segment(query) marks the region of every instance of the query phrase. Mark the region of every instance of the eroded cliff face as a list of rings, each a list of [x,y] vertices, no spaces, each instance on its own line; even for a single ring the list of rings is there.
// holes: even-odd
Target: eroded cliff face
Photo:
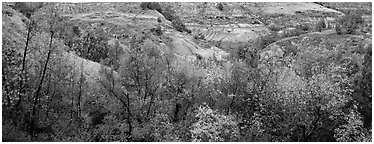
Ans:
[[[334,20],[334,16],[341,15],[339,11],[332,10],[313,3],[222,3],[223,9],[221,10],[217,8],[218,3],[160,3],[163,5],[171,7],[184,23],[188,29],[192,30],[191,34],[180,32],[174,29],[171,21],[166,20],[162,14],[155,10],[142,10],[138,3],[79,3],[75,4],[67,3],[62,3],[55,6],[62,14],[62,16],[67,18],[70,23],[79,27],[83,30],[103,29],[109,37],[109,43],[112,45],[118,42],[121,47],[127,52],[132,36],[142,36],[146,35],[147,42],[147,46],[156,48],[165,53],[173,53],[182,59],[188,61],[194,61],[202,59],[209,60],[225,61],[230,57],[230,53],[235,52],[238,48],[247,47],[255,41],[259,36],[268,34],[272,31],[268,29],[270,25],[276,25],[286,30],[291,26],[300,23],[312,23],[318,21],[319,17],[310,16],[311,13],[321,14],[325,14],[324,18]],[[150,30],[159,27],[163,33],[160,37]],[[197,34],[200,38],[196,39]]]
[[[249,43],[253,43],[254,40],[261,35],[264,35],[269,33],[269,31],[267,27],[261,24],[253,24],[240,23],[236,24],[226,24],[210,25],[188,24],[187,25],[188,29],[189,28],[198,34],[200,34],[204,36],[204,40],[209,42],[223,49],[230,51],[230,50],[234,50],[240,47],[242,47]]]
[[[319,12],[339,15],[342,13],[311,3],[222,3],[223,9],[221,10],[217,8],[217,3],[161,3],[171,7],[185,24],[188,29],[192,30],[192,34],[183,33],[175,30],[170,21],[166,20],[162,14],[155,10],[142,10],[138,3],[60,3],[55,6],[61,14],[61,16],[67,19],[71,25],[77,26],[82,30],[102,29],[109,37],[109,44],[112,45],[117,42],[125,51],[129,48],[129,44],[133,35],[147,35],[147,45],[151,47],[155,47],[162,52],[167,53],[172,52],[190,61],[195,61],[199,59],[226,61],[230,53],[241,47],[248,47],[258,36],[269,34],[270,31],[268,27],[270,23],[282,25],[283,21],[271,18],[281,14],[291,20],[287,22],[294,23],[300,22],[303,20],[316,21],[319,19],[308,17],[306,13]],[[164,35],[158,36],[150,30],[159,26]],[[197,40],[195,35],[199,35],[201,38]],[[159,23],[158,19],[162,20]]]
[[[314,23],[321,19],[314,16],[323,14],[326,19],[333,21],[335,16],[341,15],[340,12],[312,3],[222,3],[223,9],[218,9],[218,3],[206,3],[161,3],[161,5],[170,6],[175,13],[184,23],[188,29],[192,30],[192,34],[183,33],[176,31],[173,27],[170,21],[166,20],[163,15],[155,10],[142,10],[138,3],[119,3],[115,5],[111,3],[93,3],[71,4],[60,4],[58,7],[67,14],[65,15],[71,17],[70,21],[75,21],[75,23],[97,23],[109,27],[107,29],[112,38],[120,40],[122,44],[129,42],[129,36],[139,33],[145,30],[160,26],[165,35],[159,38],[152,36],[153,42],[163,51],[168,52],[172,51],[181,56],[200,57],[207,59],[212,59],[212,57],[227,57],[228,53],[235,52],[238,48],[245,47],[254,42],[260,35],[270,34],[269,25],[277,25],[281,28],[288,28],[300,23]],[[212,48],[219,49],[227,53],[219,52],[215,52]],[[200,39],[196,40],[195,36],[200,36]],[[162,22],[157,21],[158,17]],[[98,9],[102,11],[94,11]],[[315,13],[315,15],[309,15]]]
[[[268,34],[270,33],[269,26],[276,25],[281,29],[293,27],[299,24],[305,24],[312,26],[321,19],[325,19],[327,27],[333,27],[332,21],[338,16],[343,15],[341,12],[324,7],[314,3],[220,3],[224,6],[222,10],[218,9],[218,3],[208,3],[166,3],[172,7],[185,23],[187,27],[193,31],[193,35],[203,36],[202,39],[207,42],[220,48],[227,51],[232,51],[251,43],[259,36]]]

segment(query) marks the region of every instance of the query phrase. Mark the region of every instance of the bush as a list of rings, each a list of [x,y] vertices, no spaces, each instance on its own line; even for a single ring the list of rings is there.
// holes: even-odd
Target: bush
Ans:
[[[175,13],[172,9],[171,11],[171,6],[167,6],[166,8],[165,6],[165,10],[164,8],[161,13],[165,18],[166,19],[170,21],[173,21],[175,18]]]
[[[186,31],[187,33],[191,33],[191,30],[187,29],[182,21],[177,17],[177,18],[172,21],[172,24],[175,29],[181,32]]]
[[[142,9],[143,10],[147,10],[148,8],[148,3],[150,2],[142,2],[141,1],[140,6]]]
[[[167,20],[172,21],[172,24],[175,29],[181,32],[185,31],[189,33],[191,33],[191,30],[187,29],[184,24],[180,19],[179,17],[175,15],[175,13],[171,8],[171,6],[167,6],[162,10],[160,5],[157,3],[149,3],[143,2],[145,3],[141,3],[141,7],[143,8],[143,7],[147,9],[155,9],[161,13]],[[156,20],[159,22],[161,22],[161,19],[159,18]],[[159,32],[161,31],[157,31]],[[157,33],[159,34],[161,33]]]
[[[108,46],[108,37],[103,30],[93,30],[95,31],[90,31],[82,37],[79,43],[71,49],[74,51],[80,56],[86,59],[93,60],[91,61],[99,62],[102,60],[106,59],[108,56],[108,51],[109,53]]]
[[[218,3],[218,4],[217,8],[221,11],[223,11],[223,7],[222,3]]]
[[[104,62],[105,65],[113,67],[114,70],[117,70],[118,69],[120,64],[119,65],[122,55],[123,57],[124,52],[122,47],[120,46],[119,41],[116,41],[114,45],[109,48],[108,47],[108,52],[107,57]]]
[[[310,27],[308,25],[304,24],[298,24],[300,25],[296,25],[295,28],[306,32],[310,30]]]
[[[271,24],[268,26],[269,30],[274,31],[272,32],[278,31],[282,28],[280,27],[275,24]]]
[[[306,32],[301,30],[294,28],[296,29],[288,29],[284,31],[285,33],[282,37],[282,38],[287,37],[299,36],[300,35],[305,33]]]
[[[156,27],[151,29],[150,31],[154,33],[158,36],[161,36],[163,33],[161,27],[162,26],[158,26]]]
[[[16,2],[13,8],[16,10],[20,11],[23,14],[28,18],[31,18],[31,15],[37,10],[42,7],[43,7],[43,3],[39,2],[31,3],[20,2]]]
[[[276,33],[270,33],[270,34],[262,36],[262,41],[264,46],[263,47],[265,48],[272,43],[277,41],[278,39],[278,37]]]
[[[141,2],[140,7],[143,9],[141,10],[145,10],[149,9],[152,10],[156,10],[161,13],[162,13],[162,9],[159,3],[157,2]]]
[[[326,26],[325,22],[322,18],[320,21],[318,21],[315,27],[315,31],[321,32]]]
[[[215,142],[234,141],[238,140],[239,134],[238,122],[237,122],[235,117],[232,115],[224,115],[219,112],[219,111],[211,109],[209,106],[205,105],[199,107],[196,112],[196,116],[199,120],[197,122],[192,124],[192,128],[191,130],[192,136],[192,140],[195,142],[207,142],[207,141],[211,142]]]
[[[162,13],[162,9],[159,3],[157,2],[151,2],[148,6],[149,9],[158,11],[158,12]]]
[[[195,40],[196,39],[205,39],[204,35],[202,33],[198,33],[200,34],[194,35]]]
[[[338,23],[335,28],[338,34],[351,34],[356,31],[356,30],[359,26],[359,25],[363,23],[364,21],[361,14],[355,13],[350,13],[342,17],[338,20]]]

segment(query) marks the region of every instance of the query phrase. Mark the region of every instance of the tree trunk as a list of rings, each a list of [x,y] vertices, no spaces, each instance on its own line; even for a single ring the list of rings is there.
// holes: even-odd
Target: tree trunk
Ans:
[[[146,118],[147,120],[149,117],[149,116],[151,109],[154,99],[154,94],[151,94],[151,99],[147,113]]]
[[[23,88],[24,74],[24,73],[26,62],[27,51],[29,43],[30,42],[33,35],[31,34],[32,32],[34,22],[31,20],[28,26],[28,29],[27,34],[25,47],[23,55],[22,63],[22,67],[20,77],[21,77],[20,82],[19,90],[18,95],[18,101],[15,107],[19,107],[21,103],[22,99]],[[10,106],[10,100],[9,98],[8,103]]]
[[[82,91],[83,79],[84,81],[83,76],[83,61],[81,64],[80,82],[79,89],[79,93],[77,103],[78,111],[78,115],[80,118],[81,114],[81,105]]]
[[[50,39],[49,50],[47,55],[47,59],[44,65],[44,66],[41,79],[37,89],[35,93],[34,99],[33,102],[33,106],[32,110],[30,126],[31,126],[31,134],[33,140],[35,138],[35,134],[36,116],[36,110],[39,98],[40,92],[42,88],[43,83],[47,69],[48,63],[49,62],[52,51],[52,44],[54,32],[52,31],[51,30],[51,35]]]
[[[128,116],[127,120],[129,127],[129,136],[130,134],[129,141],[133,140],[132,139],[132,119],[131,121],[132,116],[130,108],[130,101],[129,94],[126,94],[127,102],[128,102],[127,105],[127,110]]]

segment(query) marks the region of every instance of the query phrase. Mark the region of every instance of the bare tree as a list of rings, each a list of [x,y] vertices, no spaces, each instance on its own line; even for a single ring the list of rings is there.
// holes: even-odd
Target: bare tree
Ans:
[[[21,103],[22,99],[22,95],[24,90],[23,91],[24,87],[23,84],[25,79],[25,75],[26,61],[27,52],[29,45],[30,42],[35,35],[37,31],[37,23],[34,19],[30,18],[31,19],[28,21],[26,26],[27,30],[27,34],[26,39],[25,46],[23,54],[22,62],[22,66],[20,74],[20,83],[18,95],[18,101],[15,107],[19,107]],[[10,99],[8,99],[8,104],[10,104]]]
[[[37,131],[36,131],[38,127],[37,126],[36,118],[37,110],[37,106],[40,98],[41,92],[43,85],[44,80],[46,76],[47,72],[48,65],[51,59],[51,55],[54,49],[53,45],[53,41],[56,30],[57,25],[59,18],[59,16],[55,8],[54,8],[52,4],[49,8],[50,8],[50,10],[51,14],[47,23],[48,25],[47,31],[48,31],[50,35],[49,42],[48,51],[45,63],[44,64],[41,74],[41,77],[38,85],[34,94],[33,101],[32,110],[29,123],[31,136],[34,141],[36,139],[35,135]]]

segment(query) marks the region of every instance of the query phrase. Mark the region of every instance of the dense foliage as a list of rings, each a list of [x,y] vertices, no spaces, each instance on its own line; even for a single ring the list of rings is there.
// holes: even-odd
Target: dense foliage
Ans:
[[[223,7],[222,3],[218,3],[217,8],[221,11],[223,11]]]
[[[30,18],[32,14],[40,8],[43,7],[44,4],[42,2],[28,3],[20,2],[16,2],[13,7],[14,9],[19,11],[24,14],[27,18]]]
[[[108,38],[103,30],[98,29],[96,30],[89,30],[86,34],[82,34],[80,41],[77,41],[77,45],[71,49],[74,51],[80,56],[87,59],[97,62],[99,62],[104,59],[108,57],[108,48],[109,50],[108,42]]]
[[[150,9],[151,10],[156,10],[161,13],[162,13],[162,9],[161,5],[157,2],[141,2],[140,7],[144,10]]]
[[[326,27],[325,22],[322,18],[322,20],[319,20],[316,25],[315,27],[315,31],[321,32],[325,27]]]
[[[356,30],[364,21],[361,14],[357,13],[349,13],[339,19],[338,22],[338,23],[335,28],[338,34],[351,34],[355,32]]]
[[[156,10],[162,14],[165,18],[165,19],[170,21],[172,22],[172,26],[177,30],[181,32],[186,32],[191,33],[191,30],[188,29],[179,17],[175,14],[174,10],[172,10],[170,5],[166,5],[162,7],[159,3],[155,2],[142,2],[140,5],[140,7],[144,10],[148,9],[152,10]]]

